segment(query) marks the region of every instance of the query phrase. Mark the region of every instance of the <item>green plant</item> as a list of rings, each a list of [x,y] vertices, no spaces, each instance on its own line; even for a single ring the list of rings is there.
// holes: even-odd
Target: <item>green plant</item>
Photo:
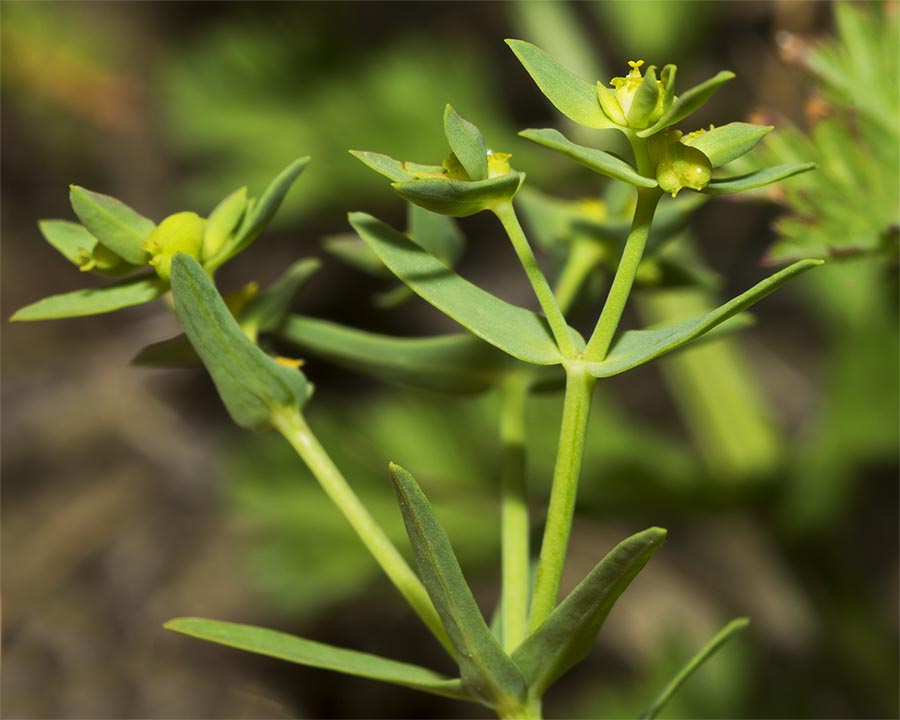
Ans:
[[[540,717],[543,694],[586,655],[612,606],[663,543],[666,531],[653,527],[624,540],[602,559],[561,603],[558,598],[568,545],[595,381],[614,376],[701,339],[742,327],[742,311],[822,260],[800,260],[719,307],[691,320],[667,327],[620,331],[620,322],[635,281],[703,282],[691,261],[661,252],[661,247],[685,219],[691,203],[661,205],[665,195],[688,189],[711,197],[755,189],[813,168],[809,163],[778,165],[738,176],[716,177],[714,171],[749,152],[772,128],[740,122],[685,134],[673,127],[692,114],[732,75],[724,72],[676,97],[674,65],[657,70],[634,61],[627,76],[594,86],[573,75],[532,44],[513,40],[510,47],[546,96],[568,118],[588,128],[621,130],[632,148],[634,164],[602,150],[576,144],[554,129],[524,130],[522,136],[623,184],[636,196],[628,229],[604,226],[601,243],[572,243],[554,284],[545,275],[520,224],[514,202],[526,177],[510,167],[508,154],[490,151],[480,130],[447,105],[443,126],[452,154],[439,166],[400,161],[375,152],[353,152],[362,162],[391,180],[398,194],[413,206],[407,235],[364,213],[350,213],[350,223],[363,244],[331,243],[344,256],[378,273],[387,268],[408,288],[463,326],[469,333],[423,338],[385,337],[290,313],[291,299],[318,264],[302,259],[264,293],[249,287],[224,299],[212,283],[216,270],[257,238],[306,164],[305,158],[290,165],[255,202],[241,189],[227,196],[205,220],[194,213],[178,213],[156,225],[115,199],[73,187],[72,204],[82,223],[43,222],[44,237],[82,270],[129,278],[104,288],[47,298],[16,312],[15,320],[37,320],[107,312],[170,294],[185,335],[148,347],[137,358],[144,363],[203,362],[234,422],[249,429],[275,428],[290,443],[404,598],[460,668],[456,679],[423,668],[250,626],[196,618],[179,618],[167,624],[170,629],[230,646],[486,705],[502,717]],[[392,463],[389,471],[419,573],[414,572],[319,442],[302,413],[313,392],[297,361],[265,352],[269,339],[282,340],[385,379],[451,394],[495,391],[499,397],[502,595],[490,626],[478,606],[435,511],[410,472]],[[483,211],[492,212],[506,231],[542,314],[509,303],[462,278],[449,267],[460,254],[460,239],[452,219]],[[532,573],[525,468],[528,444],[523,422],[524,407],[531,393],[565,386],[558,450],[541,549]],[[587,340],[568,321],[580,290],[601,261],[616,269],[605,301]],[[695,657],[644,714],[652,718],[690,673],[746,622],[734,621]],[[555,206],[556,219],[569,223],[573,209]],[[658,206],[661,222],[651,234]]]

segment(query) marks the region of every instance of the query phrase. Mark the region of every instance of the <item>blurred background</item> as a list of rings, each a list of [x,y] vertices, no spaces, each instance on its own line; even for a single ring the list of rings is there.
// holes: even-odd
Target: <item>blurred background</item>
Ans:
[[[632,326],[690,314],[745,289],[791,257],[826,256],[835,259],[756,306],[757,326],[734,338],[620,375],[598,387],[565,585],[571,587],[619,538],[653,524],[668,527],[670,540],[612,611],[589,658],[546,696],[547,717],[635,717],[681,664],[733,615],[751,616],[752,626],[692,679],[663,716],[750,718],[893,718],[898,716],[898,388],[897,273],[898,188],[897,4],[792,2],[489,3],[2,3],[2,35],[2,290],[3,317],[42,297],[91,284],[40,238],[38,218],[70,218],[68,183],[115,195],[154,220],[187,208],[205,215],[225,193],[245,184],[256,194],[295,156],[314,157],[264,237],[219,275],[222,290],[274,279],[294,258],[322,254],[322,237],[347,232],[346,211],[366,210],[402,228],[405,209],[384,180],[347,155],[347,148],[369,149],[420,162],[439,162],[447,152],[440,119],[446,101],[479,126],[494,149],[510,152],[532,187],[572,199],[603,193],[604,180],[515,136],[524,127],[559,127],[584,143],[610,140],[568,126],[538,91],[501,39],[528,38],[588,80],[624,74],[627,59],[678,64],[682,90],[726,67],[738,73],[696,117],[697,125],[760,117],[778,128],[759,150],[764,161],[815,160],[821,169],[747,201],[715,200],[697,211],[685,240],[721,280],[717,289],[648,290],[636,296],[625,322]],[[205,374],[133,367],[129,361],[143,346],[178,332],[162,302],[94,318],[2,326],[2,546],[3,638],[2,715],[12,718],[484,717],[479,708],[257,657],[166,633],[160,625],[173,616],[199,615],[257,624],[449,671],[440,649],[416,622],[292,452],[273,433],[249,434],[232,426]],[[318,388],[308,414],[327,449],[399,543],[406,544],[385,471],[388,459],[412,468],[436,503],[481,604],[489,612],[498,593],[496,400],[490,396],[450,400],[384,386],[309,357],[305,371]],[[449,331],[453,324],[417,299],[393,310],[373,307],[372,295],[394,286],[329,258],[296,304],[303,313],[402,336]],[[529,303],[528,288],[490,217],[460,222],[470,244],[459,271],[514,301]],[[553,460],[561,397],[550,392],[529,401],[529,478],[537,543]]]

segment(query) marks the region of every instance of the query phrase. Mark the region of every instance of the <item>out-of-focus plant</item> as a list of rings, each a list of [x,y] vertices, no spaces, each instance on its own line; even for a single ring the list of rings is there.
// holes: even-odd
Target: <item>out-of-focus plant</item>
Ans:
[[[459,678],[448,677],[428,669],[247,625],[184,617],[166,624],[172,630],[237,648],[481,704],[505,718],[539,718],[545,691],[587,655],[610,609],[663,543],[666,531],[655,526],[621,541],[560,603],[559,598],[595,384],[700,340],[742,326],[741,312],[822,260],[800,260],[712,311],[673,325],[621,332],[619,324],[635,283],[703,283],[704,276],[688,258],[655,250],[683,222],[690,203],[659,206],[662,198],[688,190],[715,197],[755,189],[812,169],[812,163],[790,163],[721,178],[714,170],[748,153],[772,128],[739,122],[685,134],[675,127],[701,107],[732,74],[726,71],[676,96],[676,67],[631,62],[628,74],[597,85],[578,78],[533,44],[511,39],[509,46],[548,99],[568,118],[590,129],[618,129],[631,146],[633,162],[596,148],[576,144],[554,129],[525,130],[520,135],[629,187],[636,197],[629,220],[591,216],[575,223],[580,232],[601,237],[568,249],[554,288],[538,264],[513,203],[526,177],[510,165],[510,155],[490,149],[481,131],[447,105],[443,128],[452,153],[438,166],[401,161],[376,152],[352,152],[359,160],[391,180],[397,194],[420,209],[411,213],[411,235],[401,233],[366,213],[350,213],[350,224],[365,245],[406,286],[470,332],[422,339],[386,337],[286,312],[291,297],[315,267],[302,261],[261,296],[246,290],[226,302],[214,285],[214,271],[257,237],[306,163],[296,160],[255,203],[241,189],[224,199],[208,219],[182,212],[156,225],[116,200],[73,187],[72,204],[82,224],[44,224],[47,240],[84,270],[131,274],[150,264],[156,272],[108,288],[46,299],[17,312],[15,320],[34,320],[106,312],[155,298],[171,288],[175,312],[186,335],[144,350],[144,361],[199,359],[206,366],[232,419],[242,428],[278,430],[299,455],[397,589],[458,666]],[[388,468],[419,573],[414,572],[369,508],[363,504],[307,422],[305,408],[314,393],[297,360],[269,355],[257,342],[263,332],[383,378],[449,394],[497,392],[499,402],[501,595],[494,621],[488,625],[465,578],[444,526],[412,474],[393,462]],[[461,277],[448,266],[459,246],[451,219],[491,212],[505,229],[542,314],[509,303]],[[561,425],[543,539],[532,578],[525,468],[530,441],[524,430],[525,407],[531,393],[565,385]],[[614,270],[611,286],[587,340],[567,320],[581,286],[601,261]],[[746,622],[739,619],[710,642],[649,705],[643,716],[653,718],[689,675]],[[535,198],[553,210],[543,219],[569,223],[574,208]],[[660,206],[657,235],[650,232]]]

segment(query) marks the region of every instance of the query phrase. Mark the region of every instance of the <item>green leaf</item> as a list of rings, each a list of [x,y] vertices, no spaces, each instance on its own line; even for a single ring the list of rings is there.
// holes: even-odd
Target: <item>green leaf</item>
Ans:
[[[727,303],[701,317],[664,328],[626,331],[614,341],[607,357],[602,362],[588,362],[587,371],[596,377],[609,377],[626,371],[671,351],[703,335],[730,318],[756,303],[789,281],[814,267],[821,265],[824,261],[811,259],[800,261],[769,277]]]
[[[70,201],[76,214],[86,229],[104,245],[132,265],[144,265],[149,261],[149,254],[140,247],[156,226],[152,221],[142,216],[120,201],[112,197],[90,191],[73,184],[70,188]]]
[[[666,128],[679,122],[703,106],[716,90],[727,81],[735,77],[734,73],[729,71],[722,71],[715,76],[685,92],[682,96],[677,97],[667,112],[655,123],[649,127],[636,133],[640,137],[645,138],[655,134]]]
[[[530,311],[510,304],[490,294],[454,273],[438,260],[397,231],[368,214],[350,213],[350,223],[365,242],[400,279],[424,299],[479,337],[520,360],[539,365],[560,364],[561,356],[545,319]]]
[[[735,635],[745,629],[749,623],[749,618],[737,618],[728,623],[713,639],[708,642],[672,680],[660,694],[644,711],[640,716],[641,720],[649,720],[656,717],[663,708],[682,685],[693,673]]]
[[[183,329],[209,372],[230,415],[239,426],[256,429],[267,427],[275,413],[287,409],[294,410],[308,399],[308,389],[305,377],[299,370],[281,365],[267,355],[244,334],[207,275],[197,262],[183,253],[178,253],[172,261],[172,291],[175,298],[175,310]]]
[[[701,191],[705,194],[712,195],[722,195],[735,193],[757,188],[815,169],[818,166],[814,163],[799,163],[797,164],[785,164],[760,170],[736,177],[718,179],[714,179]]]
[[[744,155],[751,150],[772,130],[774,126],[764,126],[740,122],[733,122],[701,133],[693,137],[688,136],[682,139],[682,143],[700,150],[708,157],[713,168],[721,166]]]
[[[151,367],[195,367],[203,364],[187,336],[182,333],[172,338],[147,345],[131,360],[132,364]]]
[[[45,298],[15,312],[10,321],[33,321],[66,318],[101,314],[152,301],[167,292],[167,284],[155,275],[142,275],[100,288],[84,289]]]
[[[186,617],[173,619],[163,626],[167,629],[210,642],[311,667],[319,668],[398,685],[417,690],[456,699],[472,701],[457,679],[451,679],[429,669],[357,651],[331,646],[269,629],[236,623]]]
[[[464,251],[465,239],[457,224],[452,218],[436,213],[431,212],[413,203],[408,204],[407,227],[408,233],[413,241],[421,247],[451,267],[458,261]]]
[[[524,698],[526,689],[522,674],[510,658],[503,651],[488,627],[468,586],[448,538],[423,492],[409,472],[397,465],[390,464],[391,477],[422,580],[457,651],[463,688],[472,695],[493,707]]]
[[[484,392],[498,382],[504,369],[510,363],[506,356],[472,335],[462,334],[420,338],[399,338],[362,331],[319,319],[294,315],[289,317],[278,333],[279,337],[305,350],[326,358],[341,366],[368,374],[383,380],[421,389],[456,394]]]
[[[226,242],[238,226],[246,210],[248,202],[247,187],[242,187],[228,195],[213,210],[206,222],[203,244],[203,256],[207,261],[215,258],[225,245]]]
[[[421,176],[442,176],[446,174],[443,166],[426,165],[405,161],[400,161],[380,153],[365,151],[350,150],[349,153],[372,169],[395,182],[402,182],[415,179]]]
[[[632,536],[620,543],[600,561],[536,631],[529,636],[513,653],[513,660],[525,677],[531,694],[540,697],[552,683],[584,658],[593,646],[596,635],[613,605],[666,539],[665,529],[654,527]]]
[[[574,160],[596,172],[639,187],[650,188],[657,187],[656,179],[643,177],[628,163],[609,153],[599,150],[578,145],[572,142],[555,129],[527,129],[518,134],[523,137],[560,153]]]
[[[253,338],[259,332],[268,332],[276,329],[286,320],[293,299],[300,290],[321,267],[321,261],[315,258],[305,258],[295,262],[270,286],[257,297],[251,300],[239,315],[240,327]]]
[[[357,235],[347,233],[324,238],[322,242],[324,250],[348,265],[369,275],[377,277],[391,277],[392,275],[385,265],[380,260]]]
[[[80,265],[80,259],[86,250],[89,254],[94,248],[98,241],[89,231],[80,224],[61,220],[41,220],[38,224],[42,234],[49,244],[75,265]]]
[[[487,149],[483,135],[475,125],[463,118],[448,104],[445,109],[444,116],[444,131],[451,149],[472,181],[486,180],[488,175]]]
[[[514,197],[525,178],[524,173],[510,172],[490,179],[477,181],[467,181],[444,178],[426,178],[395,183],[391,186],[405,199],[433,212],[456,217],[465,217],[490,208],[500,202],[508,201]]]
[[[560,65],[539,48],[527,42],[508,38],[506,42],[542,92],[559,111],[577,123],[591,128],[602,129],[615,127],[600,107],[596,86],[578,77]]]

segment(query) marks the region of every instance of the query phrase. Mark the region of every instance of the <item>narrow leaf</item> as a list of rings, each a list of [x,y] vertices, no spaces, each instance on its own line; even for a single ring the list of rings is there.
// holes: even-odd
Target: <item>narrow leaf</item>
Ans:
[[[592,128],[601,129],[615,127],[600,107],[595,84],[581,79],[560,65],[542,50],[534,45],[520,40],[508,39],[506,42],[542,92],[559,111],[577,123]]]
[[[664,328],[626,331],[614,341],[608,356],[602,362],[589,362],[586,370],[596,377],[609,377],[626,371],[671,351],[701,336],[759,301],[789,281],[814,267],[824,263],[820,260],[809,259],[800,261],[776,273],[725,304],[701,317]]]
[[[729,623],[692,658],[689,662],[672,680],[654,701],[644,711],[640,716],[641,720],[649,720],[656,717],[672,697],[692,674],[734,636],[746,628],[749,623],[749,618],[737,618]]]
[[[465,239],[456,222],[450,217],[429,211],[413,203],[408,203],[407,230],[413,241],[443,262],[452,267],[462,255],[465,245]]]
[[[147,345],[131,360],[132,364],[151,367],[195,367],[203,364],[186,335],[181,334],[172,338]]]
[[[175,618],[164,625],[166,629],[222,645],[299,664],[389,683],[442,696],[469,701],[473,700],[462,688],[459,679],[451,679],[429,669],[357,651],[331,646],[269,629],[241,624],[198,618]]]
[[[38,224],[42,234],[47,241],[51,245],[67,259],[74,264],[79,265],[79,261],[85,250],[89,253],[93,250],[98,241],[89,231],[80,224],[61,220],[42,220]]]
[[[299,370],[279,364],[251,342],[241,329],[207,275],[197,262],[180,252],[172,262],[172,289],[175,300],[175,310],[183,329],[209,372],[228,411],[239,426],[257,429],[268,426],[274,413],[282,409],[294,409],[305,403],[308,393],[306,379]]]
[[[801,163],[797,164],[785,164],[756,171],[742,176],[712,180],[702,191],[705,195],[722,195],[735,193],[757,188],[815,169],[818,166],[814,163]]]
[[[349,233],[325,237],[322,242],[323,249],[327,252],[350,266],[367,274],[378,277],[391,277],[391,273],[381,261],[357,235]]]
[[[70,189],[70,201],[76,214],[86,229],[108,248],[128,262],[135,265],[147,264],[150,255],[140,247],[155,228],[155,224],[115,198],[72,185]]]
[[[596,172],[639,187],[652,188],[657,186],[656,180],[642,176],[628,163],[609,153],[599,150],[578,145],[570,141],[555,129],[527,129],[518,134],[523,137],[560,153],[574,160]]]
[[[394,464],[390,464],[391,477],[422,580],[457,651],[463,687],[473,696],[493,706],[524,697],[526,689],[522,674],[510,658],[503,651],[488,627],[468,586],[448,538],[423,492],[409,472]]]
[[[530,311],[510,304],[486,292],[453,272],[433,256],[387,225],[364,213],[350,213],[350,223],[366,243],[401,280],[420,296],[486,342],[523,361],[539,365],[560,364],[561,356],[545,319]]]
[[[357,330],[324,320],[292,315],[278,332],[279,337],[304,350],[326,358],[340,366],[365,373],[384,380],[420,389],[456,394],[478,393],[487,390],[499,381],[503,370],[509,363],[508,358],[491,346],[470,334],[460,334],[421,338],[399,338]]]
[[[240,324],[245,333],[250,332],[252,337],[258,332],[268,332],[277,329],[285,320],[289,312],[292,301],[301,288],[305,286],[321,266],[321,261],[315,258],[305,258],[295,262],[270,286],[257,297],[251,300],[239,315]]]
[[[620,543],[602,559],[536,631],[529,636],[513,653],[513,660],[525,677],[531,693],[540,697],[551,684],[587,655],[594,643],[596,635],[613,605],[666,539],[665,529],[654,527],[632,536]]]
[[[125,280],[105,287],[79,290],[45,298],[15,312],[10,321],[35,321],[93,315],[111,312],[127,307],[143,304],[159,297],[167,291],[167,283],[154,275],[150,276],[145,275]]]
[[[512,199],[525,179],[524,173],[511,172],[491,179],[476,181],[455,180],[447,178],[426,178],[394,183],[393,187],[401,197],[433,212],[456,217],[466,217],[490,208],[498,203]]]
[[[716,90],[727,81],[735,77],[734,73],[729,71],[722,71],[715,76],[685,92],[682,96],[677,97],[667,112],[655,123],[649,127],[636,133],[640,137],[645,138],[655,134],[664,129],[679,122],[703,106]]]
[[[444,116],[444,131],[451,149],[471,180],[476,181],[488,179],[487,148],[482,134],[475,125],[463,118],[448,104],[445,109]]]
[[[350,150],[349,153],[372,169],[395,182],[402,182],[415,179],[421,176],[428,176],[439,177],[445,174],[443,166],[424,165],[405,161],[400,161],[380,153],[365,151]]]
[[[205,259],[212,259],[221,251],[229,237],[237,228],[246,210],[248,202],[247,187],[242,187],[230,194],[217,205],[210,214],[206,224],[203,243],[203,255]]]
[[[764,126],[740,122],[733,122],[704,132],[694,137],[687,137],[682,140],[683,144],[699,149],[708,157],[713,168],[721,166],[744,155],[751,150],[772,130],[774,126]]]

